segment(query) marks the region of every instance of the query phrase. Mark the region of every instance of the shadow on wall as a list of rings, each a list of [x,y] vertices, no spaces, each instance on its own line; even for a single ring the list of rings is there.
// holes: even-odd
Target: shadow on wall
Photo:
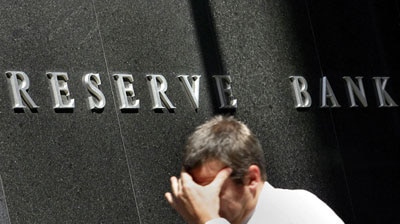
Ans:
[[[304,75],[312,89],[313,107],[307,110],[297,110],[299,114],[305,113],[315,119],[317,137],[325,144],[319,152],[323,156],[322,160],[330,163],[324,169],[335,168],[326,178],[331,185],[328,190],[331,198],[335,198],[335,209],[347,223],[395,223],[399,221],[395,213],[399,208],[398,201],[400,197],[398,190],[400,186],[400,156],[398,139],[400,138],[400,120],[398,108],[377,108],[371,78],[375,76],[391,76],[387,88],[388,92],[393,93],[394,100],[400,104],[400,90],[395,88],[400,85],[400,66],[398,62],[400,49],[400,13],[398,1],[380,1],[376,0],[358,1],[334,0],[336,1],[286,0],[290,13],[293,31],[301,46],[297,46],[302,54],[299,59],[302,64]],[[234,113],[234,111],[222,111],[218,108],[219,104],[213,75],[226,75],[226,69],[222,56],[212,11],[209,0],[202,1],[190,0],[191,8],[199,45],[207,80],[208,88],[213,90],[211,97],[214,106],[213,113]],[[365,108],[349,108],[342,76],[364,76],[369,107]],[[320,80],[321,76],[327,76],[334,90],[342,104],[342,108],[319,108],[320,89]]]
[[[400,89],[396,88],[400,83],[399,77],[400,71],[398,60],[400,56],[400,32],[399,19],[400,13],[398,1],[379,1],[375,0],[363,1],[348,1],[344,0],[328,1],[320,1],[304,0],[307,6],[315,43],[315,49],[321,70],[319,74],[314,72],[315,77],[328,76],[337,98],[341,100],[342,107],[329,109],[326,110],[330,117],[336,141],[336,147],[340,153],[351,203],[353,216],[348,223],[396,223],[400,221],[395,212],[400,209],[398,202],[400,195],[398,191],[400,184],[399,178],[400,172],[400,156],[398,140],[400,136],[399,108],[381,108],[377,107],[372,77],[377,76],[386,76],[391,77],[386,87],[387,90],[396,102],[400,103]],[[342,76],[363,76],[368,103],[368,107],[349,108],[344,83]],[[324,111],[322,110],[316,118],[320,120]],[[315,78],[313,86],[318,87],[317,79]],[[319,99],[318,93],[314,93],[315,99]]]
[[[214,114],[229,114],[233,115],[236,111],[232,109],[220,109],[219,105],[217,88],[212,76],[217,75],[226,75],[226,72],[220,50],[219,42],[215,26],[213,15],[211,9],[209,0],[200,1],[192,0],[190,2],[192,13],[193,20],[194,22],[199,45],[199,49],[201,53],[203,64],[205,70],[208,88],[209,89],[213,90],[211,94],[211,102],[214,104],[213,111]]]

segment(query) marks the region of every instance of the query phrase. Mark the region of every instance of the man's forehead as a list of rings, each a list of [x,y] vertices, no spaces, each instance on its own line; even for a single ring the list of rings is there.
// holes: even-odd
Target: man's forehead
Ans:
[[[220,171],[227,166],[219,160],[213,159],[214,160],[209,160],[194,168],[190,171],[190,173],[192,177],[195,182],[201,185],[206,185],[212,182],[218,173]]]

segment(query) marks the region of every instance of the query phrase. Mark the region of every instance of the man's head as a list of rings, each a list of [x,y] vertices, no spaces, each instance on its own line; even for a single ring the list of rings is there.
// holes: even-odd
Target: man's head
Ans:
[[[253,211],[257,202],[259,193],[262,189],[263,183],[266,179],[264,155],[258,140],[245,124],[236,120],[232,117],[217,116],[197,128],[194,133],[190,136],[187,143],[183,161],[185,171],[189,173],[197,184],[205,186],[211,183],[222,169],[229,167],[232,169],[231,176],[223,183],[219,196],[220,206],[219,215],[227,219],[232,223],[242,223]]]
[[[199,167],[207,161],[214,160],[219,160],[228,167],[232,168],[233,170],[231,177],[236,183],[243,183],[244,178],[248,171],[248,168],[252,165],[258,166],[260,170],[262,180],[265,181],[266,177],[264,153],[258,140],[255,136],[245,124],[231,117],[219,116],[214,117],[214,118],[199,126],[191,136],[190,136],[186,145],[183,160],[183,164],[185,171],[189,172],[194,168]]]

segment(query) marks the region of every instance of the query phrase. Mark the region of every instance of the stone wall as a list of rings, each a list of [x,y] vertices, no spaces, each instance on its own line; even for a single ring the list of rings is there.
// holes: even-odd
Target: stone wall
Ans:
[[[395,223],[399,182],[399,109],[395,107],[379,108],[374,101],[372,76],[391,76],[386,88],[395,101],[400,102],[397,86],[399,37],[397,2],[368,1],[364,3],[268,0],[244,1],[160,1],[40,0],[35,1],[3,1],[0,5],[0,71],[3,75],[0,86],[0,223],[184,223],[162,197],[169,188],[169,176],[179,174],[182,150],[186,138],[196,126],[216,114],[232,114],[247,123],[260,139],[266,154],[268,181],[277,187],[307,189],[320,197],[340,215],[346,223]],[[349,108],[342,76],[364,76],[369,107]],[[301,75],[307,79],[313,102],[311,108],[295,109],[289,76]],[[25,73],[30,82],[27,92],[39,108],[30,108],[27,99],[21,99],[25,108],[15,107],[10,74]],[[154,108],[148,75],[162,75],[169,86],[165,93],[175,108]],[[214,75],[230,75],[233,94],[237,102],[237,109],[221,109]],[[93,95],[81,79],[88,73],[100,74],[99,88],[104,95],[105,107],[95,110],[89,108],[88,97]],[[129,95],[130,102],[140,100],[140,107],[136,109],[122,109],[115,74],[129,74],[134,95]],[[193,108],[177,75],[200,75],[199,108]],[[321,76],[327,76],[342,108],[319,108]],[[48,73],[60,72],[69,76],[56,82],[62,89],[67,82],[68,90],[59,91],[62,102],[75,102],[70,108],[55,108],[54,91]],[[28,81],[18,78],[21,85]]]

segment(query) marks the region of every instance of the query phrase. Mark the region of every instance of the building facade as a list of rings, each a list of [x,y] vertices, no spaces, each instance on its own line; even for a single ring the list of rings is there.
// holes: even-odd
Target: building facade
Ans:
[[[274,187],[307,189],[322,199],[347,223],[400,223],[397,216],[400,181],[400,111],[399,62],[400,18],[399,1],[364,1],[301,1],[287,0],[225,1],[207,0],[201,1],[107,0],[35,1],[1,1],[0,13],[0,87],[0,223],[184,223],[162,196],[169,190],[169,176],[180,174],[181,154],[186,138],[196,126],[216,114],[230,114],[245,122],[259,138],[265,152],[268,180]]]

